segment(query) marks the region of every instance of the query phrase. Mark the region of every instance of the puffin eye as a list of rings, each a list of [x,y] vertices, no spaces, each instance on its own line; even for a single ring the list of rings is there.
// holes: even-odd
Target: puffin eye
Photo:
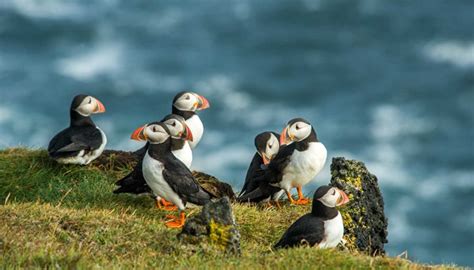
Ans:
[[[296,130],[299,130],[301,128],[297,123],[296,128]]]
[[[173,121],[172,126],[175,127],[176,127],[176,122]]]
[[[336,190],[333,190],[332,194],[333,196],[336,195]]]
[[[152,130],[153,132],[157,132],[157,130],[156,126],[153,126]]]
[[[88,103],[91,104],[92,102],[92,98],[90,98]]]
[[[190,100],[191,99],[190,95],[188,95],[184,98],[187,100]]]

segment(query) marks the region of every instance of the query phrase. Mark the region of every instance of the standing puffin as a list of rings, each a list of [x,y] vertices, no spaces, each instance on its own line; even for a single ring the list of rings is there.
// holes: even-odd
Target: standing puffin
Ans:
[[[284,190],[291,204],[304,205],[309,203],[309,199],[303,197],[302,187],[311,181],[323,169],[327,156],[327,151],[324,145],[318,139],[315,131],[309,122],[301,118],[296,118],[288,122],[287,126],[284,128],[280,137],[280,145],[287,145],[281,148],[279,152],[264,170],[260,172],[260,175],[256,177],[255,181],[259,181],[262,183],[268,183],[273,186],[278,187]],[[243,199],[248,200],[252,200],[264,193],[261,186],[250,194],[245,195]],[[290,192],[293,187],[297,188],[299,199],[295,201],[292,197]]]
[[[183,117],[173,114],[169,114],[162,121],[168,128],[170,130],[171,138],[171,151],[176,158],[189,168],[191,167],[192,159],[192,151],[188,142],[193,140],[193,134],[187,126]],[[142,162],[149,147],[150,143],[149,142],[141,149],[138,157],[139,161],[132,172],[120,180],[115,183],[118,187],[114,192],[115,194],[126,193],[138,194],[147,193],[151,191],[143,176],[142,167]],[[173,210],[173,207],[163,200],[157,199],[157,207],[161,209],[163,204],[165,210]],[[154,122],[149,124],[157,124],[161,122]]]
[[[248,168],[244,185],[239,195],[239,201],[244,202],[248,201],[253,202],[259,202],[268,199],[270,196],[273,201],[277,201],[281,194],[281,189],[276,187],[271,186],[267,183],[261,183],[254,178],[260,170],[269,164],[272,159],[276,156],[280,148],[280,143],[279,141],[280,135],[274,132],[267,131],[259,134],[255,138],[255,146],[257,150]],[[242,200],[243,196],[257,189],[262,184],[267,186],[260,189],[269,191],[260,196],[256,196],[251,200]]]
[[[289,227],[277,244],[273,247],[278,248],[285,248],[298,246],[304,244],[311,246],[316,246],[320,248],[331,248],[335,247],[342,241],[344,230],[342,216],[335,206],[340,206],[349,202],[348,196],[341,190],[334,187],[326,186],[319,187],[314,195],[312,208],[312,212],[301,217]]]
[[[185,223],[186,217],[184,212],[187,202],[199,205],[203,205],[210,201],[210,195],[202,189],[192,175],[191,171],[171,153],[171,138],[170,131],[165,123],[158,123],[156,124],[146,125],[137,129],[132,135],[132,139],[139,141],[148,141],[150,144],[143,160],[142,165],[143,176],[154,194],[172,203],[178,207],[180,213],[178,217],[171,217],[171,220],[166,222],[166,226],[170,228],[181,228]]]
[[[60,163],[65,164],[74,164],[87,165],[101,155],[105,147],[107,140],[105,133],[95,125],[90,116],[96,114],[105,112],[105,107],[99,100],[91,96],[82,94],[74,97],[70,109],[70,126],[63,130],[53,137],[48,146],[48,152],[50,157]]]
[[[202,110],[204,110],[210,107],[210,105],[207,99],[193,92],[185,91],[177,94],[173,100],[172,109],[172,113],[182,116],[185,120],[188,126],[193,134],[193,141],[189,143],[193,150],[199,143],[202,138],[204,131],[204,126],[196,112]]]

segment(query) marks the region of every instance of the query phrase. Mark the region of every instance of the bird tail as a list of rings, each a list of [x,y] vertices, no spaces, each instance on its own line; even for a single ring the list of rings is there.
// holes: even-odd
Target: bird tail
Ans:
[[[248,193],[245,193],[240,196],[237,198],[237,202],[243,203],[248,202],[257,202],[259,198],[266,196],[265,195],[263,191],[262,191],[260,187],[259,187],[254,190]]]

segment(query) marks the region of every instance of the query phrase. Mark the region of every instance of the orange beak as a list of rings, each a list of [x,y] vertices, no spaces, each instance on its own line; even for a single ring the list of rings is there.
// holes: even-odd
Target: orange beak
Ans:
[[[104,113],[106,110],[104,105],[100,101],[96,99],[97,105],[97,107],[95,111],[93,112],[96,113]]]
[[[261,155],[264,165],[268,165],[270,162],[270,161],[263,152],[259,155]]]
[[[191,141],[192,143],[193,139],[193,135],[191,131],[187,125],[186,128],[186,132],[185,137],[184,139],[188,141]]]
[[[210,107],[210,103],[209,102],[206,98],[202,96],[198,96],[198,97],[200,101],[197,108],[199,110],[204,110]]]
[[[280,145],[286,145],[288,142],[288,137],[287,133],[288,129],[289,128],[285,127],[282,132],[280,136]]]
[[[146,125],[138,128],[132,133],[131,138],[132,140],[141,141],[146,141],[147,139],[146,134],[145,136],[144,131],[146,127]]]
[[[339,189],[336,190],[340,193],[340,198],[337,203],[337,206],[340,206],[346,204],[350,201],[349,198],[345,192]]]

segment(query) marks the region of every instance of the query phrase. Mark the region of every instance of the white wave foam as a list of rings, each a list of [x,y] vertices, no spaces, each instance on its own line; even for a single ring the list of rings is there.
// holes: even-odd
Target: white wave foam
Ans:
[[[430,59],[435,62],[448,63],[458,67],[465,68],[474,67],[474,43],[464,43],[456,41],[445,41],[447,42],[435,43],[431,43],[425,46],[423,49],[424,54]]]
[[[413,181],[413,177],[408,171],[404,163],[404,153],[401,147],[402,143],[405,145],[410,142],[410,136],[429,132],[435,127],[424,119],[415,116],[392,105],[380,105],[374,109],[372,115],[373,119],[370,130],[375,143],[366,150],[370,160],[366,162],[372,171],[382,180],[382,184],[388,184],[394,186],[401,186]]]
[[[25,16],[34,18],[47,19],[67,18],[70,19],[82,15],[84,12],[83,8],[76,2],[71,1],[51,0],[4,0],[0,3],[0,7],[13,9],[17,12]]]
[[[107,42],[99,45],[84,53],[66,58],[60,60],[56,62],[56,69],[58,73],[71,77],[77,80],[85,81],[93,79],[98,76],[102,75],[115,74],[119,71],[122,65],[123,51],[122,47],[116,42]]]
[[[252,102],[250,96],[243,92],[239,91],[236,87],[234,80],[229,77],[225,75],[217,74],[218,75],[213,75],[208,78],[197,83],[195,88],[197,89],[196,91],[205,95],[211,96],[215,99],[222,103],[226,108],[233,111],[237,111],[244,110],[250,107]]]
[[[12,112],[9,108],[5,107],[0,107],[0,124],[4,123],[8,121],[12,118],[13,113]]]

